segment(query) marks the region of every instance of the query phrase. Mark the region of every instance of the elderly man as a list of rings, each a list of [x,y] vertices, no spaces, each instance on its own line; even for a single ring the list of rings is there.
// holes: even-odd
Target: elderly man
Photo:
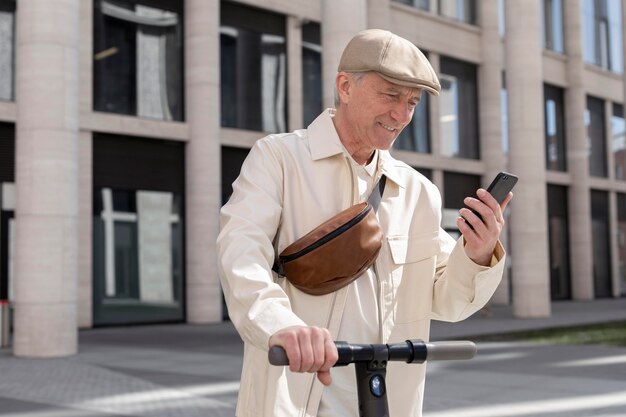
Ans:
[[[233,185],[233,195],[221,211],[221,230],[218,240],[220,274],[232,321],[246,344],[237,412],[238,417],[358,416],[356,387],[353,367],[331,368],[338,358],[333,339],[358,343],[393,343],[415,338],[428,340],[431,319],[454,321],[463,320],[484,306],[500,283],[505,253],[498,241],[504,222],[502,213],[512,194],[500,205],[484,189],[477,190],[477,198],[468,197],[465,203],[483,218],[464,208],[456,223],[463,236],[456,242],[441,228],[441,197],[437,188],[415,170],[390,156],[388,151],[401,131],[409,124],[423,91],[438,96],[441,84],[427,59],[412,43],[388,31],[371,29],[358,33],[344,49],[336,78],[336,109],[326,109],[307,129],[268,136],[256,142]],[[301,291],[271,269],[278,253],[321,223],[351,205],[367,200],[381,177],[386,179],[377,216],[385,238],[375,263],[347,286],[325,295],[311,295]],[[388,364],[387,383],[390,416],[421,416],[425,365]],[[283,346],[291,363],[289,369],[268,365],[267,352],[272,345]]]

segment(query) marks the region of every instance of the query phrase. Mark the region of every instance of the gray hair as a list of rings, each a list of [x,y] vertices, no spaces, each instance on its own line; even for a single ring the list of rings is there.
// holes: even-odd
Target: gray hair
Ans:
[[[352,79],[357,85],[361,83],[362,79],[369,73],[373,72],[374,71],[358,72],[354,72],[350,71],[352,72],[346,72]],[[334,107],[336,108],[339,106],[340,102],[339,96],[336,84],[335,84],[333,89],[334,91]]]

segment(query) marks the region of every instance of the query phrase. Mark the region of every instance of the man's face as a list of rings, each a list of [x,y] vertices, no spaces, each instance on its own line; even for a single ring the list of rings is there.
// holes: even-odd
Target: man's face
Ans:
[[[373,72],[366,74],[359,80],[350,79],[349,93],[341,97],[346,117],[349,121],[352,138],[363,148],[380,149],[385,150],[389,149],[404,127],[410,123],[416,106],[419,102],[422,89],[401,86],[389,82]]]

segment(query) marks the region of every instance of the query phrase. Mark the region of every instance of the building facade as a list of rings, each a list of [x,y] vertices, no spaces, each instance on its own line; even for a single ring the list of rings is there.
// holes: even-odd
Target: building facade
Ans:
[[[215,241],[219,227],[219,208],[231,194],[231,184],[254,141],[267,134],[305,128],[325,107],[333,107],[332,86],[342,48],[355,33],[366,28],[386,28],[412,41],[425,52],[440,77],[443,91],[439,97],[423,96],[413,120],[397,140],[391,153],[431,179],[442,192],[444,228],[456,235],[454,221],[463,199],[503,170],[519,175],[503,239],[510,255],[506,276],[493,302],[512,305],[516,317],[547,317],[551,301],[626,296],[626,122],[624,116],[624,20],[626,1],[608,0],[314,0],[0,0],[0,300],[10,300],[13,311],[13,350],[19,356],[59,356],[77,352],[77,327],[158,322],[214,323],[227,317],[216,270]]]

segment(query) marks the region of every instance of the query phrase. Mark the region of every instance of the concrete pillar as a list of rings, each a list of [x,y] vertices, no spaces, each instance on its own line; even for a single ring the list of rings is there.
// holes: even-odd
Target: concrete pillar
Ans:
[[[334,107],[334,88],[338,65],[343,50],[351,38],[357,33],[367,28],[367,0],[346,0],[340,1],[326,0],[322,0],[322,13],[321,36],[323,49],[322,66],[323,104],[323,108]]]
[[[219,209],[221,205],[221,150],[219,137],[220,133],[219,42],[219,1],[185,0],[185,80],[186,116],[189,129],[189,141],[186,146],[186,281],[187,321],[193,323],[220,322],[222,315],[222,296],[216,267],[217,263],[215,244],[219,229]]]
[[[609,234],[608,239],[609,245],[610,269],[612,296],[619,297],[621,292],[620,286],[619,265],[619,245],[618,240],[619,230],[617,206],[617,193],[610,189],[607,193],[608,213],[608,228]],[[605,115],[606,137],[613,138],[613,131],[611,121],[613,113],[613,101],[606,100],[604,109]],[[612,148],[612,140],[610,140],[606,149],[607,171],[610,178],[615,179],[615,160]]]
[[[78,147],[79,155],[79,180],[78,203],[79,207],[78,218],[78,239],[79,243],[78,250],[77,309],[77,325],[81,328],[90,328],[93,324],[93,272],[92,255],[93,233],[93,184],[92,143],[92,133],[88,131],[80,131]]]
[[[20,0],[17,13],[16,74],[16,194],[15,338],[14,351],[16,356],[43,357],[70,355],[77,352],[77,329],[76,296],[78,265],[78,151],[79,55],[79,0]]]
[[[429,124],[431,154],[438,158],[441,154],[441,144],[440,113],[439,109],[440,103],[439,104],[440,97],[429,96],[429,112],[428,116]],[[437,53],[429,51],[427,57],[436,74],[440,77],[441,72],[440,67],[441,56]],[[438,179],[433,171],[433,182],[440,187],[440,190],[443,190],[443,172]],[[440,184],[435,180],[441,180]],[[424,92],[422,94],[426,95],[428,93]]]
[[[613,191],[608,192],[609,216],[609,240],[611,260],[610,268],[612,281],[612,296],[618,298],[621,294],[621,284],[619,250],[619,244],[618,240],[619,234],[619,224],[617,206],[617,193]]]
[[[440,123],[439,97],[435,97],[429,96],[429,103],[428,116],[430,136],[430,142],[431,154],[435,157],[439,157],[441,152]],[[444,172],[440,169],[432,169],[432,182],[439,188],[442,198],[445,194],[444,179]],[[433,52],[428,52],[427,57],[436,74],[440,75],[440,54]],[[423,95],[428,94],[424,92]]]
[[[584,86],[584,68],[582,39],[581,4],[580,0],[572,0],[563,3],[564,15],[565,48],[568,56],[567,74],[568,80],[568,87],[565,91],[565,104],[567,151],[567,169],[571,177],[571,184],[568,197],[571,277],[572,281],[572,297],[577,300],[593,299],[593,271],[591,223],[591,208],[589,186],[589,171],[587,130],[585,125],[586,97]]]
[[[619,221],[617,207],[617,192],[611,192],[609,198],[609,208],[610,218],[609,229],[611,232],[611,243],[612,265],[613,287],[613,295],[618,298],[621,294],[621,284],[620,255],[620,251],[618,239],[619,233]],[[626,59],[624,59],[623,65],[623,108],[626,109]],[[615,160],[613,152],[611,150],[612,146],[608,146],[610,153],[610,160],[612,163],[612,167],[609,172],[611,178],[615,178]],[[622,25],[626,20],[626,0],[621,0],[622,14]],[[626,30],[622,30],[622,36],[623,56],[626,56]],[[612,134],[607,137],[611,138]]]
[[[390,25],[390,6],[391,8],[390,0],[367,0],[367,27],[380,29],[391,30]]]
[[[623,28],[622,33],[622,38],[623,56],[626,57],[626,30],[624,30],[624,25],[626,25],[626,0],[621,0],[622,18],[622,24]],[[624,111],[626,111],[626,59],[623,59],[623,99]]]
[[[78,327],[83,328],[91,328],[93,323],[93,276],[92,253],[93,237],[92,230],[93,212],[92,149],[92,132],[81,130],[79,134],[79,199],[78,231],[79,235],[78,258],[78,297],[77,301]],[[93,0],[80,0],[80,24],[79,29],[80,37],[79,78],[80,86],[79,109],[80,113],[88,113],[92,111],[93,104]]]
[[[290,15],[287,19],[287,57],[288,61],[287,65],[288,70],[288,115],[289,119],[288,124],[288,131],[304,128],[303,123],[303,94],[302,63],[302,21],[300,17]]]
[[[510,0],[506,2],[506,68],[507,80],[511,171],[519,175],[520,179],[516,187],[516,201],[510,217],[511,242],[513,277],[512,286],[514,315],[518,317],[544,317],[550,315],[550,280],[549,276],[547,210],[543,100],[542,57],[541,35],[542,31],[540,1]]]
[[[478,73],[479,115],[481,159],[485,164],[485,175],[483,179],[483,185],[485,188],[498,172],[505,170],[505,159],[502,144],[501,105],[502,73],[503,66],[502,57],[501,39],[498,30],[498,0],[483,0],[479,5],[479,20],[481,24],[481,63]],[[494,295],[493,302],[500,304],[508,304],[509,298],[508,271],[505,269],[505,275],[500,286]],[[500,240],[506,243],[507,230],[504,230]]]

